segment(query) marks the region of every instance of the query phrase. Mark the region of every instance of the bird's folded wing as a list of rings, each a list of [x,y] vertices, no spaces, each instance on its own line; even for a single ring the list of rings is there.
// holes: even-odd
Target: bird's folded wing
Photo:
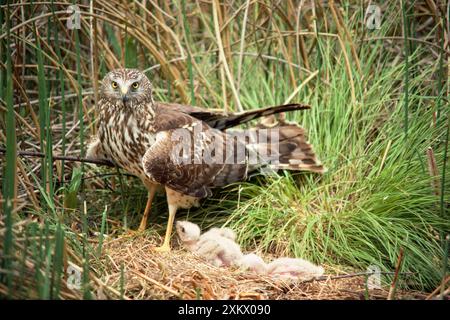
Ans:
[[[211,195],[211,188],[222,186],[244,179],[247,173],[247,166],[245,161],[236,162],[234,152],[227,154],[226,134],[209,126],[201,121],[182,113],[178,114],[165,113],[156,115],[155,122],[157,129],[156,141],[146,152],[142,161],[145,172],[149,178],[172,189],[181,193],[195,197],[203,198]],[[235,146],[235,150],[242,150],[246,148],[239,148]],[[238,144],[239,140],[232,143]]]

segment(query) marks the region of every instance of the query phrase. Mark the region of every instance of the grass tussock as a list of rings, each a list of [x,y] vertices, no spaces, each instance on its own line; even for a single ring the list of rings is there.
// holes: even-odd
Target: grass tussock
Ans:
[[[188,298],[246,297],[245,293],[259,293],[246,298],[365,298],[363,279],[299,285],[287,288],[259,279],[248,279],[234,270],[214,270],[179,250],[171,257],[154,254],[148,249],[165,225],[167,210],[163,194],[157,196],[146,235],[132,240],[117,239],[129,228],[137,228],[147,195],[139,180],[118,170],[53,159],[53,155],[83,156],[89,136],[95,134],[99,82],[107,71],[122,66],[143,69],[154,83],[156,99],[234,111],[297,101],[312,105],[312,110],[285,115],[306,128],[317,154],[329,171],[323,175],[281,172],[271,176],[255,176],[245,183],[233,185],[218,191],[198,209],[182,212],[177,215],[200,223],[202,227],[228,225],[237,231],[239,240],[247,250],[256,250],[268,256],[299,256],[324,265],[328,274],[364,271],[370,266],[378,266],[382,272],[394,272],[401,250],[404,254],[398,282],[399,288],[431,291],[448,278],[449,193],[448,188],[449,89],[448,74],[448,8],[436,1],[392,2],[381,5],[380,28],[368,28],[368,1],[356,6],[350,2],[260,1],[214,1],[96,1],[92,7],[89,2],[79,2],[80,28],[69,29],[66,21],[77,22],[66,12],[72,1],[16,2],[0,6],[0,175],[2,182],[0,221],[0,296],[14,298],[70,299],[93,298],[179,298],[180,291]],[[69,289],[73,269],[81,271],[80,290]],[[43,154],[43,158],[16,157],[16,150]],[[383,276],[383,291],[391,283],[392,276]],[[316,295],[328,290],[328,296]]]

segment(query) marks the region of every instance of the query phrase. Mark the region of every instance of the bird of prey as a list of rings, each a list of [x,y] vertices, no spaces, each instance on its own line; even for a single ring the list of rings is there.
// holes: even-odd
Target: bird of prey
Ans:
[[[87,157],[107,158],[126,171],[140,178],[148,190],[147,204],[138,231],[144,230],[158,184],[165,187],[169,210],[169,218],[163,245],[155,250],[162,251],[170,251],[170,240],[175,214],[178,208],[188,208],[198,204],[199,199],[210,196],[212,188],[225,186],[231,183],[244,180],[250,172],[260,169],[262,164],[248,161],[250,155],[254,157],[261,149],[274,147],[275,143],[269,141],[273,133],[277,134],[276,151],[279,155],[276,163],[268,166],[273,169],[305,170],[322,173],[325,169],[317,159],[311,145],[307,142],[304,130],[296,125],[290,124],[269,129],[253,128],[251,133],[267,138],[265,143],[246,143],[249,137],[237,130],[232,134],[229,129],[257,118],[288,111],[308,109],[305,105],[293,104],[271,107],[235,114],[228,114],[190,106],[154,101],[151,81],[141,71],[134,69],[118,69],[107,73],[102,82],[97,108],[99,116],[98,126],[98,135],[88,147]],[[190,139],[191,145],[187,147],[179,139]],[[179,150],[181,145],[182,156],[174,156],[174,150]],[[208,160],[213,159],[219,161],[204,161],[204,154],[209,154]],[[245,158],[239,157],[244,149]],[[228,150],[234,150],[229,154]]]

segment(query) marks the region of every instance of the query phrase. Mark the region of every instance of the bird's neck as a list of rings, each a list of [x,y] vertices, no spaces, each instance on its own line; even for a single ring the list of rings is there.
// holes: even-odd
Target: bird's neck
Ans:
[[[153,122],[155,115],[155,103],[152,101],[146,101],[141,103],[137,103],[134,101],[130,101],[124,104],[122,101],[117,100],[113,101],[104,97],[104,101],[99,102],[100,110],[100,117],[104,120],[109,120],[118,121],[121,119],[128,119],[130,116],[136,119],[138,123],[147,124]]]

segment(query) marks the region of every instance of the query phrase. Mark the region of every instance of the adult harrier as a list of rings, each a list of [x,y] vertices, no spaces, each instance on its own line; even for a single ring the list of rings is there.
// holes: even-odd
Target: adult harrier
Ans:
[[[148,200],[139,229],[141,231],[145,229],[153,198],[158,185],[165,186],[169,210],[169,218],[163,245],[156,249],[160,251],[170,251],[169,243],[175,214],[178,208],[187,208],[198,204],[198,200],[210,196],[212,188],[224,186],[234,182],[244,180],[249,173],[262,167],[276,169],[304,170],[322,173],[325,169],[316,158],[311,146],[306,140],[304,130],[296,125],[283,125],[270,129],[254,128],[248,131],[238,130],[231,133],[228,129],[260,117],[282,112],[306,109],[310,107],[298,104],[292,104],[261,109],[235,114],[216,113],[203,109],[184,105],[155,102],[152,93],[152,86],[148,78],[139,70],[131,69],[120,69],[109,72],[103,79],[98,106],[99,122],[98,136],[88,147],[88,157],[105,157],[128,172],[139,177],[148,189]],[[276,154],[276,161],[267,162],[259,155]]]

